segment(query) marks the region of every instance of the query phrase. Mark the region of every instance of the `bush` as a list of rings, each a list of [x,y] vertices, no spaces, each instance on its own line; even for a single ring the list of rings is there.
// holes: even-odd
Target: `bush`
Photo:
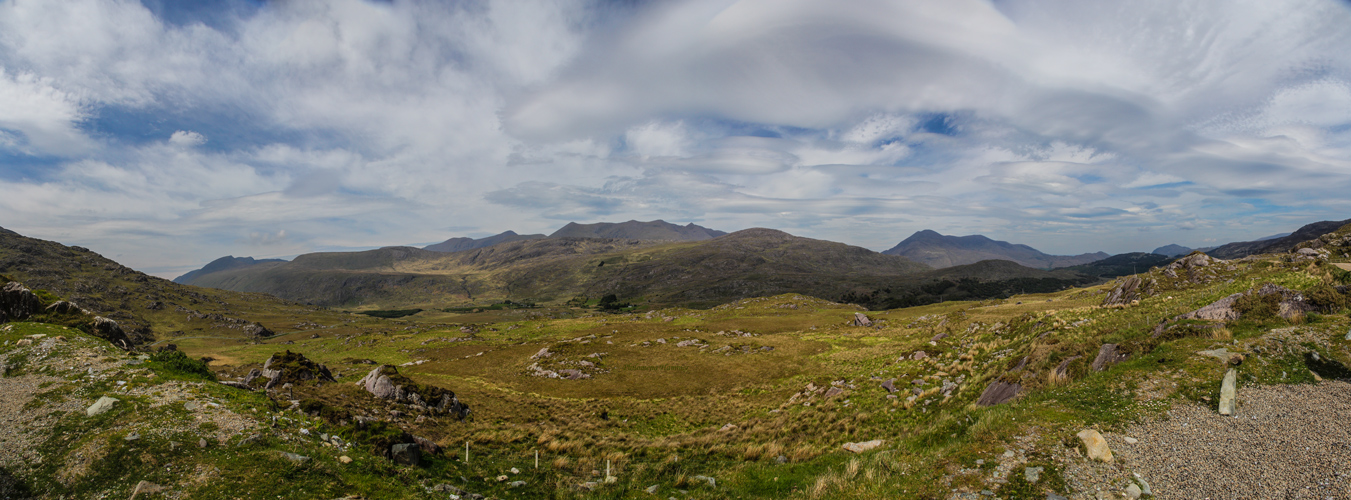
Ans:
[[[217,378],[204,361],[190,358],[181,351],[173,350],[159,351],[152,355],[150,360],[152,369],[163,374],[192,379],[200,379],[215,382]]]
[[[1256,321],[1269,320],[1277,317],[1279,313],[1279,306],[1282,296],[1278,293],[1263,295],[1256,293],[1248,293],[1237,299],[1233,306],[1244,318]]]
[[[1351,300],[1348,300],[1347,295],[1340,292],[1334,287],[1326,284],[1314,287],[1304,293],[1306,299],[1320,311],[1325,312],[1336,312],[1351,305]]]

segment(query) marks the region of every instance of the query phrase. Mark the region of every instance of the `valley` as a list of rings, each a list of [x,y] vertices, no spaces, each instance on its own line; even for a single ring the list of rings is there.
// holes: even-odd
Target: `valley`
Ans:
[[[126,324],[146,324],[139,346],[129,351],[41,314],[0,325],[1,386],[16,398],[0,417],[25,423],[4,437],[33,444],[23,452],[0,454],[0,492],[16,497],[161,496],[177,498],[1052,498],[1127,497],[1145,489],[1159,499],[1215,494],[1214,483],[1288,493],[1318,482],[1327,496],[1351,492],[1331,469],[1272,466],[1245,476],[1195,462],[1192,476],[1177,476],[1166,464],[1204,460],[1208,452],[1157,457],[1171,414],[1223,425],[1224,376],[1231,368],[1238,374],[1236,412],[1255,416],[1270,397],[1311,398],[1344,390],[1351,354],[1347,261],[1351,225],[1282,253],[1225,261],[1197,253],[1098,284],[997,298],[874,310],[794,292],[745,297],[705,307],[652,305],[609,311],[575,302],[496,307],[434,308],[383,318],[280,300],[267,295],[193,287],[141,275],[84,250],[7,233],[0,249],[1,274],[41,292],[42,308],[61,298],[89,303],[90,314],[119,315]],[[360,255],[317,255],[290,263],[344,269],[426,269],[445,264],[432,255],[396,248]],[[691,247],[558,239],[573,252],[559,259],[587,260],[619,248],[660,259]],[[468,408],[467,417],[398,394],[432,394],[443,390]],[[477,261],[505,267],[539,239],[480,254]],[[1103,463],[1085,429],[1099,433],[1118,458]],[[371,381],[383,373],[403,389],[382,397]],[[1023,271],[987,264],[964,271],[987,276]],[[785,255],[807,243],[770,233]],[[1269,451],[1255,446],[1229,452],[1239,463]],[[1288,386],[1323,388],[1280,396],[1261,392]],[[103,413],[90,413],[102,396],[120,400]],[[81,467],[92,456],[117,468]],[[1139,255],[1108,266],[1139,265]],[[871,269],[855,263],[856,279]]]

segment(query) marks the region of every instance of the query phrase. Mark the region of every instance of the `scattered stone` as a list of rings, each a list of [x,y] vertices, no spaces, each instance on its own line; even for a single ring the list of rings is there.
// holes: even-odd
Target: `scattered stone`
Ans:
[[[1197,351],[1196,354],[1215,358],[1223,362],[1228,360],[1230,354],[1226,348],[1216,348],[1218,349]]]
[[[21,339],[17,341],[16,341],[15,345],[18,347],[28,346],[32,344],[32,339],[28,339],[24,338],[26,339]]]
[[[1113,457],[1106,441],[1098,431],[1091,429],[1084,429],[1077,434],[1086,447],[1088,458],[1105,462],[1112,462]]]
[[[146,495],[158,493],[163,491],[165,488],[157,484],[146,481],[139,481],[133,490],[131,498],[134,499],[141,495]]]
[[[1123,437],[1123,440],[1128,444],[1136,444],[1138,443],[1138,439],[1131,437],[1125,436],[1127,437]]]
[[[402,443],[391,446],[391,458],[394,462],[399,464],[415,466],[420,464],[421,456],[421,450],[416,443]]]
[[[737,429],[739,427],[734,424],[728,423],[721,427],[720,431],[724,432],[733,431]]]
[[[710,487],[716,487],[716,479],[708,476],[697,475],[691,477],[692,480],[697,481],[706,481]]]
[[[135,441],[140,439],[140,436],[138,432],[133,432],[124,437],[124,440],[129,442],[131,441]]]
[[[259,323],[256,322],[243,328],[243,332],[251,337],[262,338],[271,337],[276,334]]]
[[[500,475],[495,478],[499,482],[503,482],[510,478],[507,477],[509,476],[504,475]]]
[[[846,450],[855,453],[862,453],[876,448],[884,444],[884,440],[870,440],[872,441],[860,442],[848,442],[841,446]]]
[[[514,467],[509,470],[509,472],[511,472],[513,474],[518,474],[521,472],[516,468]]]
[[[830,398],[841,395],[845,392],[844,389],[837,387],[832,387],[826,391],[823,398]]]
[[[655,495],[659,488],[659,485],[650,485],[649,487],[645,488],[645,492],[649,494],[653,494]]]
[[[885,389],[889,393],[893,393],[897,391],[897,389],[894,385],[895,378],[886,381],[881,384],[881,387]]]
[[[787,463],[787,459],[785,455],[780,455],[775,458],[775,462],[778,464],[783,464]]]
[[[208,443],[205,438],[203,438],[199,440],[198,444],[199,448],[204,449],[208,446]]]
[[[338,461],[344,464],[349,464],[353,462],[353,459],[348,456],[344,455],[339,457],[338,456]]]
[[[97,415],[104,413],[110,410],[120,400],[110,397],[102,396],[86,410],[87,416],[91,417]]]
[[[556,371],[560,378],[571,380],[588,379],[592,377],[588,374],[579,370],[573,369],[564,369]]]
[[[243,439],[238,443],[237,442],[236,447],[242,447],[251,445],[259,442],[262,438],[261,434],[257,434],[255,433]]]
[[[280,452],[284,457],[290,461],[296,464],[303,464],[309,461],[311,458],[290,452]]]
[[[1229,369],[1223,379],[1218,410],[1220,415],[1233,415],[1236,395],[1236,376],[1237,374],[1235,369]]]
[[[508,484],[509,489],[510,488],[516,488],[526,486],[527,483],[524,481],[517,480],[519,481],[514,481]]]
[[[1039,466],[1037,467],[1026,467],[1024,470],[1024,475],[1026,480],[1030,483],[1034,483],[1038,482],[1041,474],[1044,470],[1044,468]]]
[[[1125,489],[1126,496],[1132,499],[1139,499],[1142,495],[1142,491],[1138,485],[1132,483]]]
[[[548,347],[544,347],[535,354],[530,357],[530,359],[535,360],[552,356],[552,353],[549,351]]]
[[[184,402],[184,409],[190,412],[195,411],[200,407],[197,403],[192,401]]]
[[[676,344],[677,347],[684,347],[699,346],[702,341],[698,339],[690,339],[688,340],[681,341]]]
[[[914,360],[919,360],[926,359],[928,356],[926,352],[921,350],[916,352],[912,354],[911,359]]]

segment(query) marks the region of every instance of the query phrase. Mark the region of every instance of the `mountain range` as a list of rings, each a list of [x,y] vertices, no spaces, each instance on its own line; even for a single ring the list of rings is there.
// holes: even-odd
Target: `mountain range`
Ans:
[[[509,230],[493,236],[477,239],[462,237],[451,238],[443,242],[423,247],[424,250],[443,252],[456,252],[486,247],[506,242],[524,240],[545,238],[546,236],[542,234],[519,235],[513,231]]]
[[[1351,219],[1339,221],[1321,221],[1308,224],[1283,237],[1272,237],[1246,242],[1236,242],[1223,245],[1206,252],[1213,257],[1224,259],[1233,259],[1252,255],[1287,251],[1300,243],[1334,231],[1351,222]]]
[[[1040,269],[1050,269],[1085,264],[1109,257],[1106,253],[1100,252],[1069,256],[1048,255],[1029,246],[994,240],[981,235],[961,236],[946,236],[931,230],[923,230],[915,233],[892,248],[881,253],[900,256],[938,268],[950,267],[994,259],[1012,261],[1024,266]]]

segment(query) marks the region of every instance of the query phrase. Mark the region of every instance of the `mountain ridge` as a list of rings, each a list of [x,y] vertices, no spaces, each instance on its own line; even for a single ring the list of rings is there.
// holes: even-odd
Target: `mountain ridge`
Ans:
[[[942,268],[974,263],[984,260],[1009,260],[1025,266],[1040,269],[1049,269],[1084,264],[1111,257],[1102,251],[1071,256],[1059,256],[1046,254],[1026,245],[994,240],[982,235],[956,236],[943,235],[935,231],[926,229],[919,231],[882,253],[907,257],[935,268]]]

